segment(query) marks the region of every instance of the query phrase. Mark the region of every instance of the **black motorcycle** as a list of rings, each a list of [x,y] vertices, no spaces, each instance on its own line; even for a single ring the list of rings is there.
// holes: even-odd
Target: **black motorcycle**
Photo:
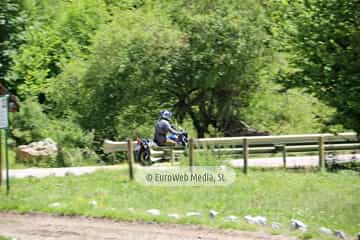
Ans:
[[[135,160],[139,162],[143,165],[150,165],[152,164],[151,153],[151,147],[158,147],[158,145],[153,141],[149,139],[142,138],[138,138],[137,140],[137,144],[135,148]],[[188,133],[186,132],[182,132],[181,134],[177,135],[169,135],[169,137],[168,138],[176,142],[176,143],[175,147],[180,146],[185,148],[187,147],[188,139]]]
[[[148,139],[144,139],[138,138],[137,140],[137,144],[135,148],[135,160],[143,165],[150,165],[152,164],[151,157],[151,146],[154,144],[152,140]]]

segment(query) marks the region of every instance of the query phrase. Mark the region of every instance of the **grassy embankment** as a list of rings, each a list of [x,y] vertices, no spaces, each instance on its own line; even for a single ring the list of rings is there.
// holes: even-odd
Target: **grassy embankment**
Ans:
[[[10,196],[6,197],[4,187],[0,191],[0,211],[15,210],[21,212],[36,211],[74,215],[102,216],[125,220],[138,220],[202,224],[215,227],[254,230],[264,230],[274,234],[278,233],[293,234],[308,238],[312,237],[319,238],[317,231],[318,227],[323,226],[333,229],[340,229],[352,235],[359,231],[360,225],[360,203],[357,199],[360,195],[360,178],[357,173],[349,172],[330,173],[298,172],[275,170],[264,171],[254,170],[246,176],[239,172],[235,182],[231,186],[221,187],[146,187],[134,182],[129,182],[127,170],[120,171],[101,171],[91,175],[58,177],[48,177],[44,179],[29,178],[12,180],[12,187]],[[283,227],[281,231],[275,232],[268,227],[257,227],[243,222],[242,217],[249,214],[266,216],[270,222],[275,221],[282,223]],[[289,221],[294,218],[303,221],[309,225],[309,231],[305,233],[289,233]],[[151,208],[161,209],[161,215],[156,217],[148,216],[145,211]],[[239,222],[226,222],[224,216],[235,215],[239,217]],[[198,211],[203,214],[199,217],[184,217],[186,212]],[[174,220],[167,217],[167,213],[177,213],[183,216],[180,220]],[[214,219],[209,218],[208,212],[211,208],[221,213]],[[59,207],[50,207],[53,202],[61,203]],[[98,202],[96,206],[90,204],[94,200]],[[133,207],[134,211],[128,209]]]

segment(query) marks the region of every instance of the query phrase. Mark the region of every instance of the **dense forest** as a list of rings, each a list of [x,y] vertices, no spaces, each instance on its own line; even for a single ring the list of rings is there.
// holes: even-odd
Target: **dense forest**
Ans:
[[[161,109],[173,110],[177,123],[197,137],[237,135],[236,126],[245,122],[261,131],[267,131],[273,134],[310,133],[350,130],[360,131],[360,3],[356,0],[203,0],[199,1],[181,0],[166,1],[162,0],[0,0],[0,79],[21,101],[21,112],[11,114],[11,138],[13,144],[23,144],[49,137],[53,139],[69,152],[78,153],[83,157],[97,159],[103,138],[120,139],[152,136],[154,123]]]

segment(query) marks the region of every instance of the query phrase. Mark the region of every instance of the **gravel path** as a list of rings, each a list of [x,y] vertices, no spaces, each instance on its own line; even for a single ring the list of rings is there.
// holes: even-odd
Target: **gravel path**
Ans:
[[[45,214],[26,214],[22,215],[14,213],[0,213],[0,235],[7,236],[22,240],[90,240],[98,240],[102,239],[111,240],[190,240],[216,240],[214,239],[229,240],[289,240],[294,238],[277,235],[278,236],[262,233],[223,230],[216,230],[194,225],[161,224],[153,223],[129,222],[124,222],[114,221],[106,219],[78,217],[56,216]]]

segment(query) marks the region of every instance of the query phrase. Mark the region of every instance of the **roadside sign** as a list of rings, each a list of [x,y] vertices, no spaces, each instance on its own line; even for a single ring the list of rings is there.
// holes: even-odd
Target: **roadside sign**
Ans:
[[[0,129],[8,128],[8,96],[3,96],[1,97],[0,98]]]
[[[8,95],[4,96],[1,96],[0,99],[0,173],[0,185],[1,187],[2,177],[2,167],[3,163],[2,162],[4,154],[3,155],[3,150],[5,150],[5,154],[6,174],[6,193],[9,194],[10,188],[9,171],[9,167],[8,146],[8,133],[9,129],[8,108],[8,104],[9,106],[8,99],[9,101]],[[3,136],[3,132],[2,130],[6,131],[5,132],[5,137],[4,141],[2,138]],[[3,148],[3,144],[5,145],[5,149]]]

